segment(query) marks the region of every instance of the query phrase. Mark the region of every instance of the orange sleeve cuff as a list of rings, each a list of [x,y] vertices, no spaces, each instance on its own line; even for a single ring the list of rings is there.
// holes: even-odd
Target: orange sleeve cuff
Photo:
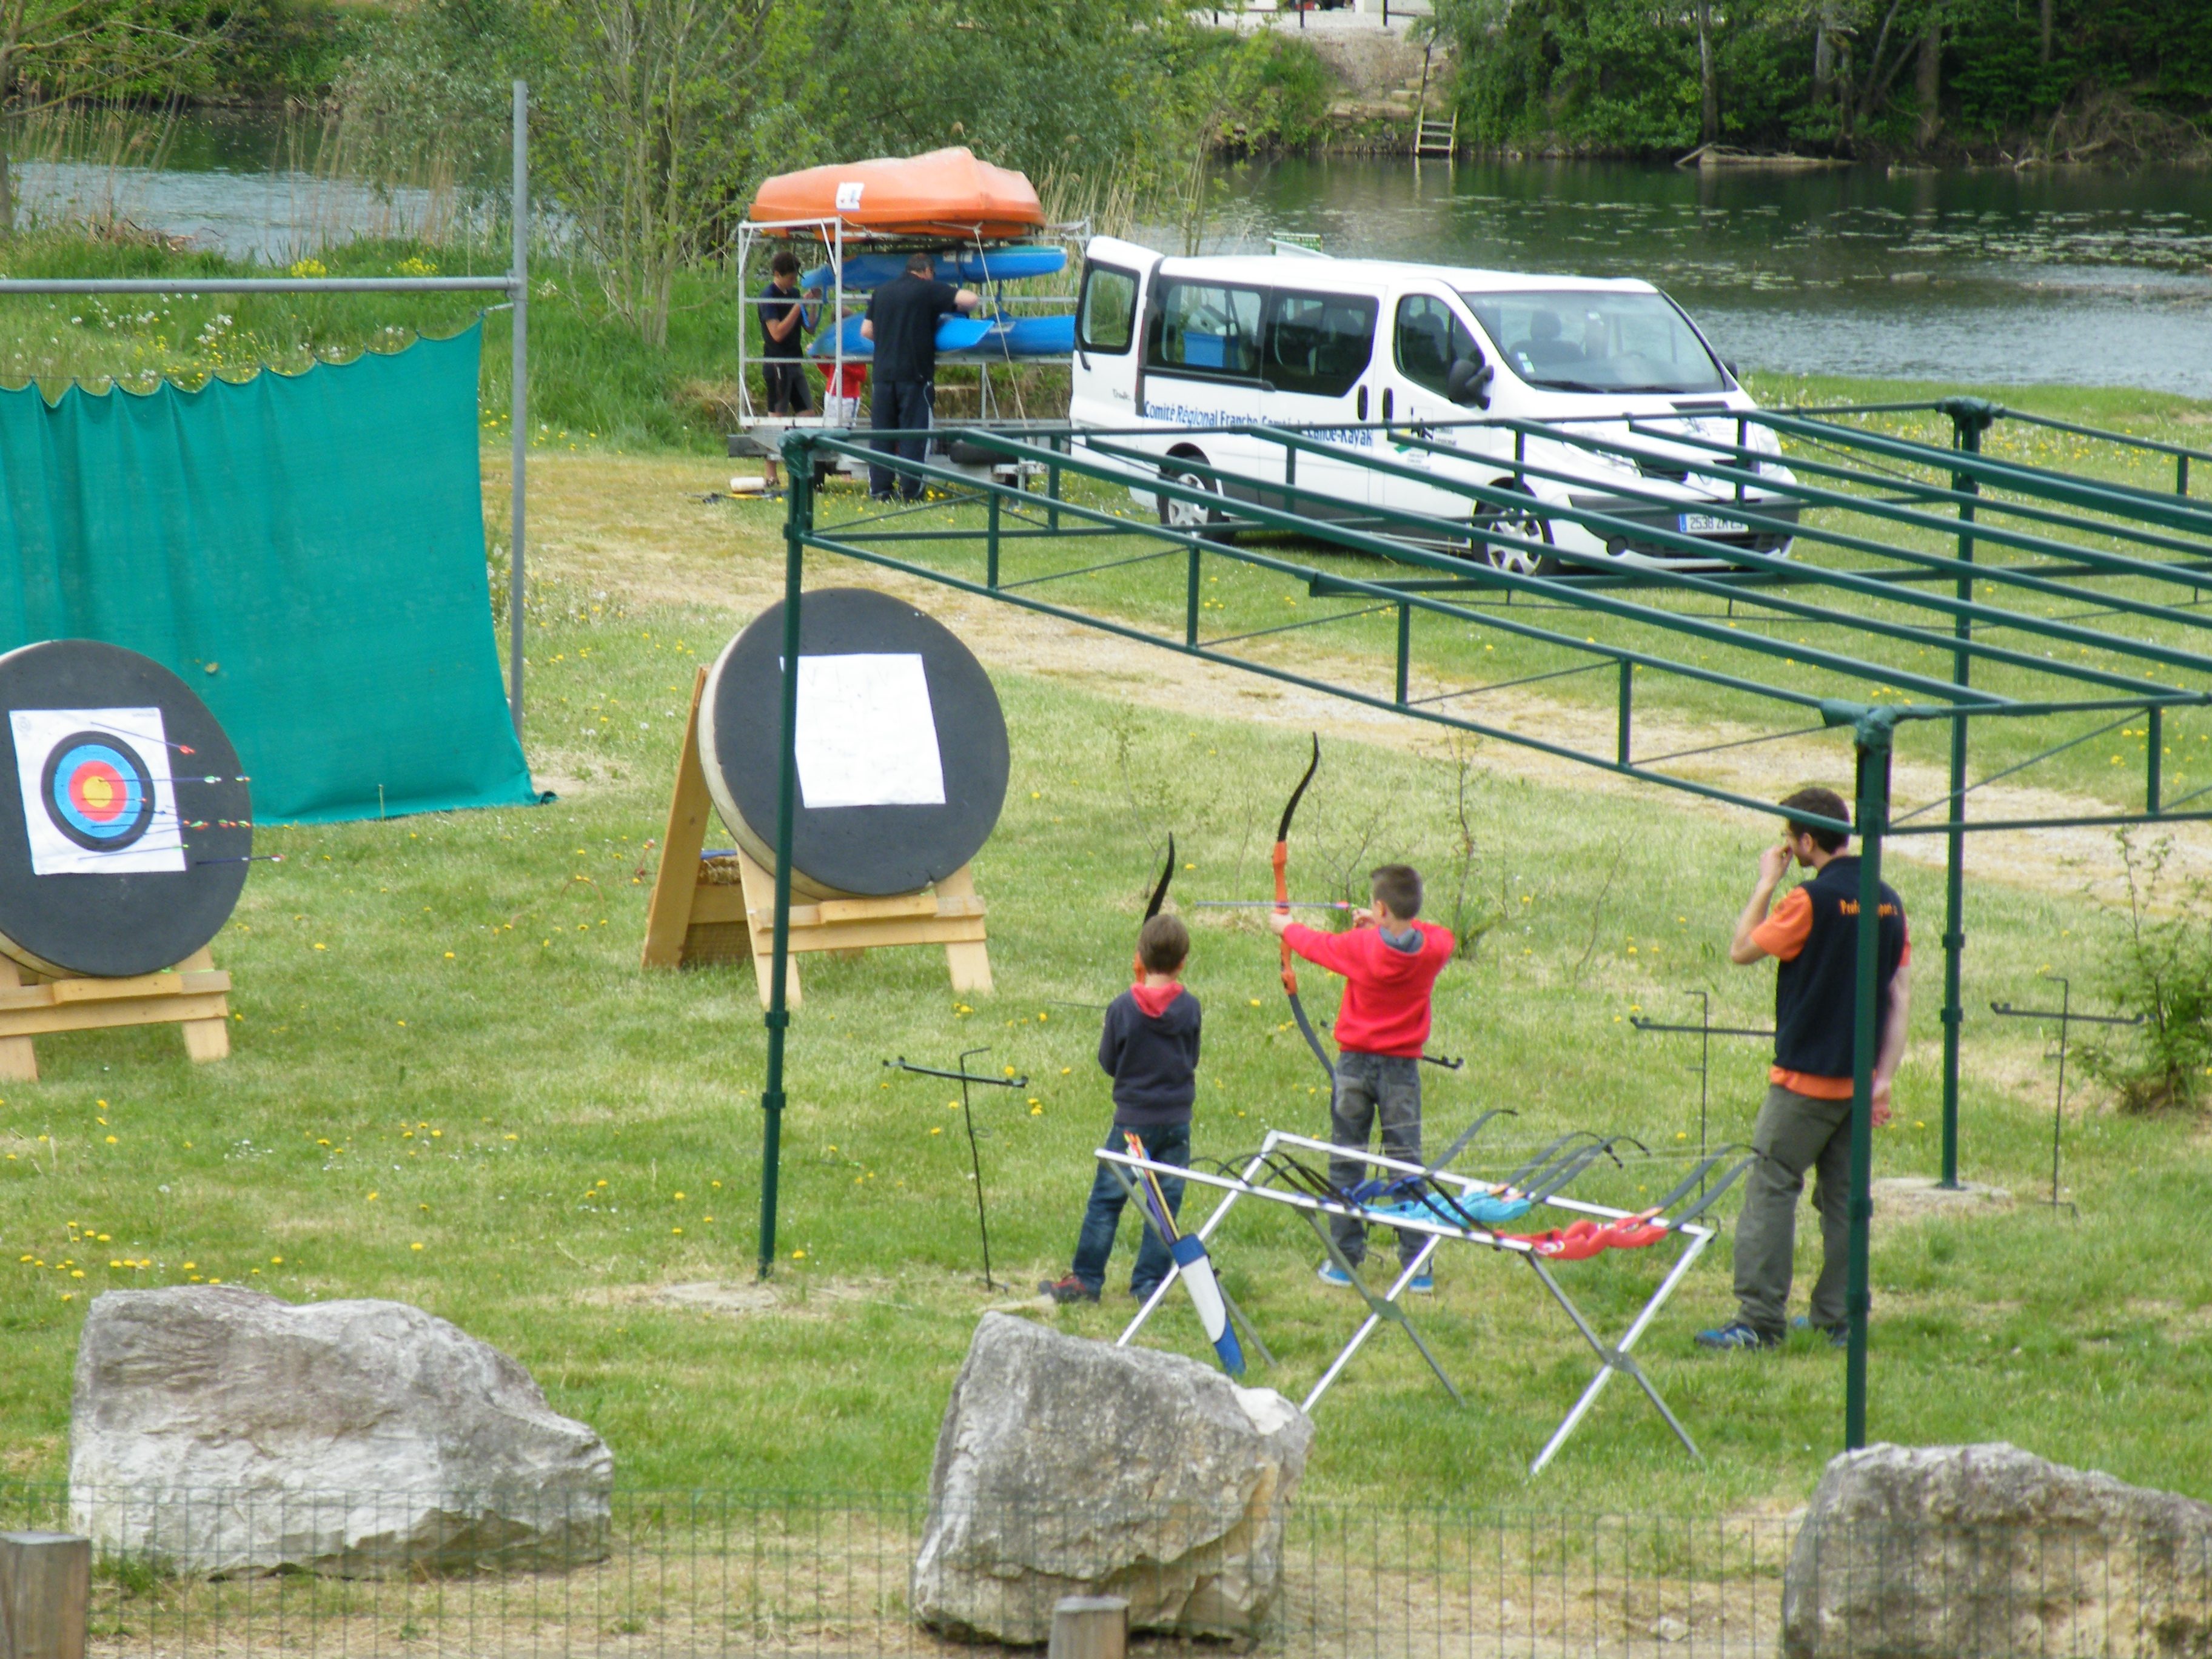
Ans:
[[[1753,929],[1750,936],[1752,942],[1771,956],[1784,961],[1792,961],[1800,954],[1809,936],[1812,917],[1810,900],[1802,887],[1793,889],[1770,916]]]

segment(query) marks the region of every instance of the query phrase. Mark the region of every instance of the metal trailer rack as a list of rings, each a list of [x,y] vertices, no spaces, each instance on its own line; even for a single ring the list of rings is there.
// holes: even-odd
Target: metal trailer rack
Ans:
[[[849,225],[840,216],[739,222],[736,246],[735,276],[740,303],[737,360],[738,432],[729,434],[730,456],[772,453],[789,430],[832,431],[825,411],[810,417],[786,417],[767,416],[753,405],[748,369],[753,360],[746,317],[769,302],[750,291],[749,270],[756,248],[764,241],[780,246],[805,238],[827,252],[833,279],[831,291],[823,295],[824,318],[836,337],[836,347],[828,357],[802,357],[802,362],[833,370],[833,382],[841,383],[848,358],[843,355],[841,325],[849,314],[843,275],[848,251],[874,249],[898,252],[924,246],[942,246],[944,240],[873,232]],[[978,422],[1000,426],[989,378],[991,357],[952,358],[946,366],[975,367],[978,374]],[[994,292],[993,304],[1000,308],[1018,303],[1073,305],[1073,296],[1018,296]],[[963,465],[963,476],[975,477],[990,470],[990,463]],[[1046,227],[1063,240],[1079,234],[1081,227]],[[1019,429],[1030,424],[1018,411],[1012,425]],[[977,252],[988,252],[988,245],[979,238],[973,242]]]

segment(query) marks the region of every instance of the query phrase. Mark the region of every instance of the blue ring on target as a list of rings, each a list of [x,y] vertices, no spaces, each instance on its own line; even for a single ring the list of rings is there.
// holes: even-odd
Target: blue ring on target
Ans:
[[[42,801],[50,820],[64,836],[86,849],[111,852],[129,847],[143,836],[151,823],[155,799],[153,777],[144,761],[128,743],[110,733],[85,731],[67,736],[54,745],[42,770]]]

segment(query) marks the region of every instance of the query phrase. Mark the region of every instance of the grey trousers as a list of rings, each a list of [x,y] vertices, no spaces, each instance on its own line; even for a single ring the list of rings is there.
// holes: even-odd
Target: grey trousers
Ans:
[[[1418,1060],[1347,1051],[1339,1054],[1330,1138],[1339,1146],[1365,1150],[1379,1116],[1382,1153],[1403,1162],[1421,1162],[1421,1101]],[[1328,1223],[1340,1252],[1357,1267],[1364,1258],[1367,1243],[1365,1224],[1350,1217],[1334,1216]],[[1330,1158],[1330,1182],[1342,1189],[1382,1173],[1355,1158]],[[1401,1228],[1397,1233],[1401,1265],[1410,1265],[1426,1242],[1426,1235]]]
[[[1850,1100],[1820,1100],[1771,1084],[1755,1122],[1752,1144],[1757,1159],[1747,1173],[1747,1189],[1735,1232],[1734,1285],[1741,1321],[1765,1334],[1784,1332],[1792,1275],[1797,1207],[1808,1169],[1815,1171],[1814,1200],[1820,1227],[1823,1261],[1810,1298],[1809,1320],[1816,1327],[1832,1328],[1846,1322]]]

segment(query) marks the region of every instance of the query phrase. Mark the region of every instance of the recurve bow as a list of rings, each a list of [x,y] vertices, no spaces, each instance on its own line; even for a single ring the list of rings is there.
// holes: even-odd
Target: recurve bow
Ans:
[[[1283,810],[1272,855],[1277,909],[1286,914],[1291,908],[1287,879],[1287,839],[1297,809],[1319,765],[1318,734],[1313,734],[1311,761]],[[1281,979],[1296,1025],[1329,1080],[1333,1101],[1335,1079],[1333,1063],[1317,1036],[1302,1006],[1292,951],[1285,937],[1280,944]]]

